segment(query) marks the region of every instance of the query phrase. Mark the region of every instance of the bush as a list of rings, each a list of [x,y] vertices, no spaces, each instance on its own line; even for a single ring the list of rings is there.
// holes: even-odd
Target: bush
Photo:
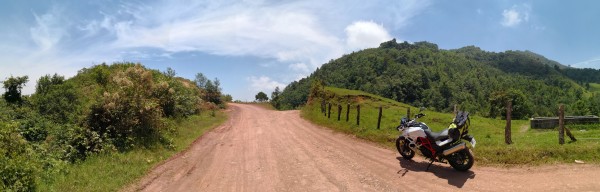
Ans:
[[[150,143],[160,137],[160,130],[162,126],[161,116],[163,112],[159,104],[159,100],[153,96],[154,90],[157,89],[152,78],[152,73],[139,65],[135,65],[122,72],[117,73],[112,79],[115,86],[111,91],[105,92],[101,102],[93,106],[91,112],[88,116],[86,125],[92,133],[86,134],[89,141],[92,141],[91,145],[95,147],[101,147],[103,142],[109,142],[119,149],[124,150],[133,147],[136,142]],[[101,143],[94,143],[96,141]]]
[[[16,123],[10,123],[0,122],[0,166],[0,191],[34,191],[35,189],[36,176],[39,171],[39,167],[35,160],[37,159],[33,150],[28,144],[26,140],[18,133]]]
[[[32,97],[33,103],[39,113],[58,123],[64,123],[68,122],[73,118],[73,114],[77,109],[79,102],[77,94],[72,83],[65,83],[64,77],[56,75],[53,76],[47,75],[40,78],[36,87],[36,93]]]

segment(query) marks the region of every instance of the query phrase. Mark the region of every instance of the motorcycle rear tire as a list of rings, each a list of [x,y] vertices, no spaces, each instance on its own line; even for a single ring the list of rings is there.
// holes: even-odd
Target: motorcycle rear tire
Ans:
[[[459,171],[463,171],[463,172],[468,170],[473,166],[474,162],[474,157],[471,151],[467,148],[450,155],[447,159],[449,164],[456,170]]]
[[[410,160],[415,156],[415,152],[410,148],[407,145],[404,141],[404,140],[399,137],[396,141],[396,145],[397,149],[401,156],[405,159]]]

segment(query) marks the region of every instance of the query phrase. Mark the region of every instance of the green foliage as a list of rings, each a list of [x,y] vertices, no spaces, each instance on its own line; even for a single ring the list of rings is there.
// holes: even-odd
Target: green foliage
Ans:
[[[79,102],[78,96],[72,82],[66,83],[63,77],[56,74],[52,76],[48,75],[39,78],[35,94],[32,96],[33,104],[37,109],[40,114],[58,123],[66,123],[75,118],[73,114],[76,112]]]
[[[36,176],[39,171],[39,163],[35,161],[37,159],[33,149],[17,130],[17,124],[13,122],[4,122],[0,121],[0,191],[34,191],[36,188],[35,181],[36,183]]]
[[[222,104],[221,97],[221,92],[220,83],[219,79],[215,78],[214,81],[211,82],[210,80],[207,81],[206,88],[206,101],[214,103],[218,105]]]
[[[264,102],[269,100],[268,96],[263,92],[262,91],[258,93],[255,96],[255,100],[260,102]]]
[[[274,107],[275,109],[279,109],[281,104],[281,96],[280,98],[281,93],[280,88],[277,86],[273,92],[271,94],[271,100],[270,102],[273,108]]]
[[[102,101],[96,105],[92,107],[91,113],[88,116],[86,125],[92,131],[99,135],[101,141],[109,141],[119,149],[128,149],[133,146],[136,142],[145,141],[155,141],[160,134],[162,126],[161,118],[162,112],[159,104],[160,100],[152,96],[157,89],[166,89],[167,85],[165,82],[156,85],[152,77],[152,72],[145,69],[139,65],[127,69],[126,71],[117,73],[112,79],[115,89],[111,89],[105,92]],[[102,150],[102,143],[93,143],[89,146],[90,151]]]
[[[210,91],[200,89],[192,81],[177,77],[175,71],[170,69],[163,73],[145,68],[139,64],[131,63],[115,63],[111,65],[102,64],[80,70],[75,77],[68,79],[56,74],[43,76],[37,81],[36,92],[30,96],[21,96],[21,90],[27,81],[27,77],[12,77],[5,81],[5,100],[0,100],[0,191],[31,191],[36,189],[36,183],[54,182],[56,177],[65,174],[67,169],[85,161],[91,156],[117,154],[133,150],[144,150],[157,147],[172,149],[178,142],[173,140],[178,128],[164,124],[174,119],[184,120],[188,117],[195,116],[203,110],[212,110],[204,116],[218,117],[217,104],[202,101],[202,97]],[[209,85],[214,96],[221,97],[218,78]],[[206,117],[204,121],[211,122]]]
[[[232,96],[229,94],[225,94],[221,96],[221,101],[224,102],[232,102],[233,100]]]
[[[15,104],[21,104],[22,102],[21,91],[23,87],[28,81],[28,76],[16,77],[11,76],[6,80],[3,83],[3,88],[5,89],[5,93],[3,95],[4,99],[9,103]]]
[[[49,175],[52,180],[44,182],[40,182],[38,187],[39,191],[118,191],[137,180],[146,174],[153,168],[173,155],[178,153],[188,148],[188,146],[200,136],[226,120],[226,114],[217,111],[216,117],[212,117],[208,114],[198,115],[193,115],[187,118],[166,119],[166,123],[170,129],[177,130],[166,134],[173,140],[173,144],[169,146],[157,146],[149,148],[138,148],[122,153],[106,153],[94,154],[90,156],[84,161],[66,167],[64,173],[53,173]]]
[[[560,103],[571,104],[586,96],[585,89],[556,70],[553,66],[563,67],[562,65],[531,52],[527,51],[486,52],[474,46],[470,46],[454,50],[444,50],[429,42],[400,43],[394,40],[380,44],[379,48],[367,49],[343,56],[327,63],[306,78],[290,83],[281,94],[281,101],[279,109],[292,109],[302,105],[308,101],[311,84],[314,80],[321,80],[325,85],[363,91],[416,106],[423,106],[441,112],[447,112],[452,111],[454,105],[459,105],[464,109],[476,114],[487,116],[495,115],[498,105],[490,104],[490,99],[495,91],[502,90],[513,90],[523,94],[523,101],[516,107],[523,107],[518,118],[526,118],[530,116],[553,116],[556,112],[555,107]]]
[[[588,68],[582,69],[576,68],[572,68],[568,67],[570,68],[565,68],[560,70],[563,74],[577,82],[588,83],[600,83],[600,69],[594,69]]]
[[[525,94],[518,90],[512,89],[506,91],[502,90],[500,91],[496,91],[492,92],[489,99],[491,106],[489,116],[494,119],[499,113],[502,117],[502,119],[506,119],[506,108],[508,101],[512,102],[512,113],[511,117],[514,119],[523,119],[531,116],[531,105],[528,100]]]

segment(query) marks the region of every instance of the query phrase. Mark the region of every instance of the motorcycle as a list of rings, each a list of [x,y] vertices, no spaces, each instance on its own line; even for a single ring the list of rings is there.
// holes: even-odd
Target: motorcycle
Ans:
[[[419,151],[424,157],[431,160],[426,170],[435,162],[446,163],[446,160],[455,170],[462,171],[468,171],[473,165],[475,160],[471,151],[467,146],[465,141],[469,142],[474,149],[476,142],[475,138],[467,133],[470,125],[469,112],[458,112],[450,126],[440,132],[433,132],[424,122],[418,122],[418,119],[426,116],[422,112],[424,108],[421,109],[414,119],[402,118],[400,124],[397,128],[402,134],[396,139],[396,146],[398,151],[404,159],[410,160],[414,157],[415,151]]]

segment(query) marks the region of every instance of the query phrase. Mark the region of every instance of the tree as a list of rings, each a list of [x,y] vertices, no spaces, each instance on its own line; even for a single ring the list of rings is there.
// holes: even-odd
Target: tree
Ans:
[[[211,102],[218,105],[222,103],[221,97],[221,93],[220,82],[217,77],[214,81],[208,80],[206,82],[204,86],[206,92],[203,99],[206,101]]]
[[[9,103],[13,103],[21,104],[22,100],[21,93],[21,91],[24,86],[28,81],[28,76],[16,77],[12,76],[5,81],[4,82],[4,90],[5,88],[4,99]]]
[[[258,93],[255,97],[256,100],[260,102],[263,102],[269,100],[268,96],[263,92],[262,91]]]
[[[176,74],[175,70],[171,69],[173,68],[168,67],[167,69],[163,74],[168,77],[171,78],[175,77]]]
[[[39,113],[59,123],[66,123],[72,115],[71,114],[76,111],[77,105],[79,103],[77,95],[72,83],[66,83],[63,76],[55,74],[53,76],[47,75],[41,77],[37,82],[35,95],[32,95],[32,100]]]
[[[197,73],[194,81],[198,87],[202,89],[206,89],[206,85],[209,80],[208,79],[208,78],[201,73]]]
[[[274,108],[279,109],[280,107],[280,97],[279,99],[281,92],[278,86],[277,86],[273,92],[272,91],[271,98],[271,104]]]
[[[527,102],[527,98],[523,92],[513,89],[506,91],[496,91],[492,93],[489,99],[491,106],[490,117],[495,118],[498,113],[505,119],[507,114],[505,109],[506,105],[509,101],[512,103],[512,112],[511,114],[514,119],[522,119],[528,117],[531,113],[531,105]]]

